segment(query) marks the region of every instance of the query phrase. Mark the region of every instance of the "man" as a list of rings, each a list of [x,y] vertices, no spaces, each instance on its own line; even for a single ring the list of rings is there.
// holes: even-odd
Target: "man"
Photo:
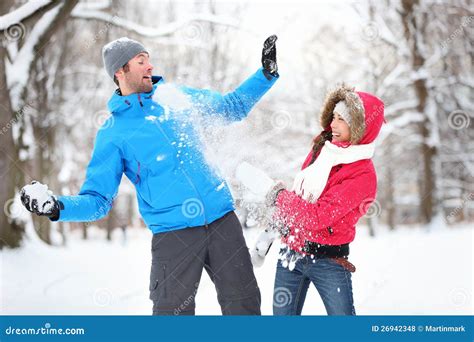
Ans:
[[[240,224],[236,216],[229,188],[206,161],[191,120],[192,114],[219,117],[230,122],[243,119],[278,78],[276,59],[275,35],[265,41],[262,53],[262,67],[234,91],[224,96],[214,91],[182,87],[171,94],[161,77],[152,76],[153,67],[149,59],[149,54],[141,43],[127,38],[121,38],[105,45],[102,52],[106,71],[119,87],[107,104],[112,114],[97,134],[92,157],[88,167],[85,182],[77,196],[54,196],[44,184],[34,182],[21,190],[22,202],[30,212],[48,217],[53,221],[95,221],[105,216],[110,209],[124,172],[135,186],[140,212],[146,224],[153,233],[152,246],[152,262],[149,287],[154,315],[193,315],[195,311],[195,296],[203,269],[207,271],[216,288],[222,313],[226,315],[260,315],[260,294]],[[165,102],[171,96],[171,105]]]

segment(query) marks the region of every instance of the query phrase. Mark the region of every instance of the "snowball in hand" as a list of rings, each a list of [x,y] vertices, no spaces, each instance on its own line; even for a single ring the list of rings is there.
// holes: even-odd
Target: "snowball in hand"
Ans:
[[[35,184],[30,184],[23,187],[22,191],[25,195],[29,197],[30,201],[36,200],[37,204],[37,208],[38,212],[42,213],[46,213],[51,211],[55,201],[51,201],[52,193],[48,188],[47,184],[42,184],[38,182],[33,183]],[[31,208],[31,203],[30,206]]]

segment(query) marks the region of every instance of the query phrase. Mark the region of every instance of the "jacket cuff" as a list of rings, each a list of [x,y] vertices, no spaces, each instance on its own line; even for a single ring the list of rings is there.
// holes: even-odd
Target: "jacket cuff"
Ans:
[[[57,211],[56,209],[53,215],[49,217],[50,221],[55,222],[59,220],[60,216],[60,211],[64,209],[64,203],[58,200],[57,203]]]

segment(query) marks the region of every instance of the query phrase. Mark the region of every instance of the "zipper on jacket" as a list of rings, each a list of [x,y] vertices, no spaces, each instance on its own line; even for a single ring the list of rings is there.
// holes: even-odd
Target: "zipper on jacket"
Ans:
[[[204,202],[201,195],[194,184],[191,179],[187,174],[184,168],[180,167],[183,174],[186,178],[198,196],[203,208],[203,212],[205,221],[204,224],[207,229],[208,227],[206,213],[205,207],[204,206]],[[166,139],[169,145],[174,149],[176,153],[178,152],[176,146],[172,145],[170,139],[164,131],[162,127],[156,123],[155,124],[156,126],[160,131]],[[146,116],[147,114],[144,109],[140,99],[140,95],[138,93],[139,100],[142,107],[142,111]]]
[[[142,103],[140,94],[137,94],[139,103],[142,108],[143,108],[143,103]]]

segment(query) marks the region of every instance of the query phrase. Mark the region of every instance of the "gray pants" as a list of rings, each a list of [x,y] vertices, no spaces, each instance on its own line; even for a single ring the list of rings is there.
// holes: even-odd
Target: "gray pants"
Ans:
[[[223,315],[260,315],[261,297],[240,223],[234,212],[230,212],[207,226],[194,227],[162,233],[154,234],[152,241],[152,264],[150,278],[150,298],[153,302],[153,315],[195,315],[195,298],[203,268],[207,271],[216,288],[219,302]]]

